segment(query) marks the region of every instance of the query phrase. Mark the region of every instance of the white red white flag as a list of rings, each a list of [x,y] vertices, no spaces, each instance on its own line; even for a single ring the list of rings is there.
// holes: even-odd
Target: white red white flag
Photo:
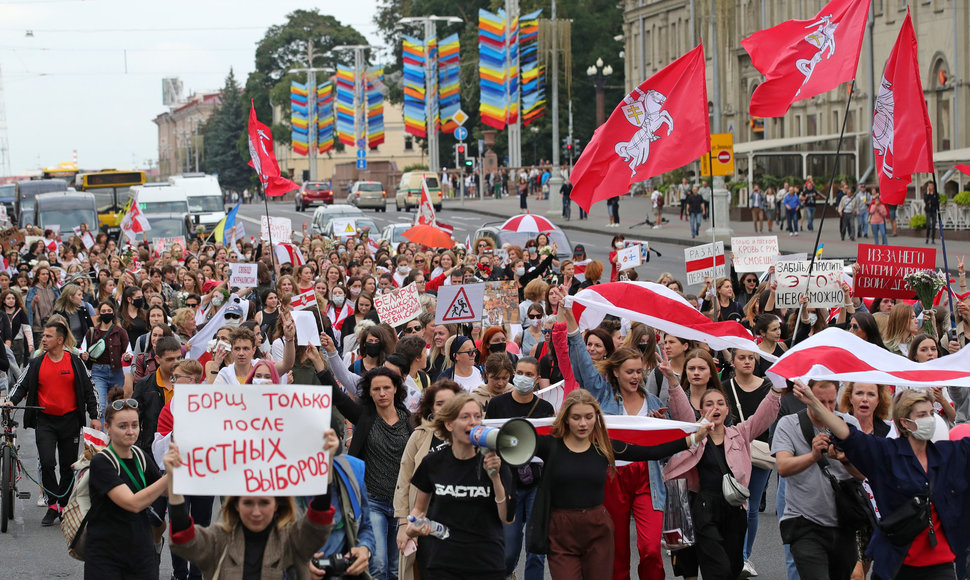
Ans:
[[[311,289],[292,298],[291,305],[295,310],[302,310],[317,304],[316,299],[315,291]]]
[[[765,359],[775,361],[777,357],[760,351],[751,333],[736,321],[714,322],[699,312],[678,293],[662,285],[650,282],[638,282],[624,281],[596,285],[580,291],[574,297],[573,312],[581,329],[595,328],[608,313],[629,320],[644,323],[658,330],[681,338],[703,342],[715,350],[738,348],[759,353]]]
[[[299,248],[291,243],[282,242],[275,244],[275,253],[279,264],[290,263],[295,267],[305,264],[305,260]]]
[[[130,241],[134,242],[136,238],[137,234],[152,230],[150,224],[147,218],[140,210],[137,202],[130,203],[130,208],[122,220],[120,226],[123,231]]]
[[[688,435],[697,431],[698,424],[649,417],[635,416],[605,415],[604,417],[610,438],[632,444],[644,446],[656,445],[674,440]],[[535,427],[538,434],[543,435],[550,435],[555,416],[546,418],[528,419]],[[502,427],[509,419],[485,419],[482,424],[491,427]]]
[[[786,380],[803,379],[846,381],[915,387],[954,386],[970,387],[970,349],[962,349],[956,353],[923,363],[914,362],[870,343],[845,330],[830,327],[797,344],[780,357],[767,371],[768,378],[779,388],[785,387]]]

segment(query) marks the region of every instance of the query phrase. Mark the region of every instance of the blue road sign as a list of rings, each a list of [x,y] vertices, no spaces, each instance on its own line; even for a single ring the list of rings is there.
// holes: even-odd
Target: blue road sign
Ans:
[[[357,148],[356,156],[358,159],[362,159],[366,158],[366,149],[360,148],[358,150]]]
[[[357,146],[360,148],[364,148],[367,144],[366,139],[362,138],[359,138],[357,142]]]
[[[356,168],[359,170],[363,170],[367,168],[367,163],[366,158],[360,158],[362,159],[357,159]]]
[[[466,139],[468,135],[468,130],[463,127],[459,127],[454,130],[453,135],[457,140],[462,141]]]

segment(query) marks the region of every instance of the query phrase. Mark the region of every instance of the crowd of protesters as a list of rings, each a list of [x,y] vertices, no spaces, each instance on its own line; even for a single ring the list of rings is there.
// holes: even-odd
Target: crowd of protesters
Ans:
[[[661,535],[670,482],[686,479],[696,540],[671,554],[676,575],[709,580],[756,576],[754,544],[767,486],[775,480],[789,578],[862,578],[871,566],[877,578],[964,578],[969,538],[965,528],[969,443],[945,441],[946,431],[970,417],[970,397],[958,386],[920,391],[872,384],[820,381],[783,390],[766,379],[768,360],[831,325],[918,363],[955,353],[966,344],[970,299],[959,302],[957,336],[945,335],[946,324],[924,325],[947,315],[899,300],[847,298],[839,311],[776,308],[774,277],[749,274],[707,281],[695,296],[671,273],[648,276],[680,295],[714,321],[736,320],[758,339],[759,349],[723,351],[611,315],[583,332],[568,305],[576,293],[600,284],[606,268],[577,244],[570,259],[559,260],[543,234],[521,247],[498,248],[491,237],[437,251],[411,243],[376,243],[363,232],[344,241],[309,235],[297,244],[298,263],[279,263],[267,245],[240,239],[232,249],[195,240],[154,251],[145,244],[125,248],[101,234],[86,245],[79,236],[10,249],[0,276],[0,336],[7,348],[0,366],[11,378],[8,402],[43,406],[23,423],[36,430],[46,527],[57,523],[67,499],[82,425],[106,430],[112,458],[95,458],[91,475],[92,517],[85,577],[156,577],[167,525],[175,577],[337,577],[324,563],[347,557],[350,577],[367,572],[374,578],[513,578],[525,545],[524,579],[541,579],[547,565],[554,578],[630,578],[630,526],[636,536],[638,577],[664,578]],[[174,495],[168,474],[181,464],[169,406],[180,383],[333,385],[336,412],[324,447],[334,452],[331,492],[315,498],[224,497],[215,518],[212,498]],[[865,480],[884,519],[929,488],[932,506],[924,527],[901,545],[874,522],[852,527],[839,520],[834,482]],[[509,281],[519,296],[499,324],[436,324],[436,294],[445,285]],[[477,453],[468,433],[484,419],[555,417],[551,434],[539,438],[536,461],[511,469],[494,453]],[[647,448],[611,440],[604,416],[626,415],[702,423],[692,436]],[[395,328],[381,321],[374,297],[414,283],[423,312]],[[293,299],[312,291],[321,347],[298,343],[292,312]],[[228,285],[232,262],[257,263],[257,286],[243,289]],[[449,527],[445,540],[432,535],[430,526],[409,523],[408,516],[426,516]],[[565,397],[558,410],[536,391],[557,384]],[[611,265],[610,281],[638,279],[640,273]],[[740,501],[725,492],[727,478],[750,493]],[[543,522],[529,520],[538,501],[547,501]],[[610,261],[626,243],[620,234],[611,243]],[[961,262],[959,290],[967,291]]]

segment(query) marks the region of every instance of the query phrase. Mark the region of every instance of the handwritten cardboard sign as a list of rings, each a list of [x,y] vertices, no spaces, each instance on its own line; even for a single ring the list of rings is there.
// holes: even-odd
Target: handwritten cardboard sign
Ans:
[[[810,285],[808,279],[809,260],[803,261],[778,261],[775,266],[775,275],[778,282],[775,302],[776,308],[799,308],[799,295],[808,292],[809,299],[808,308],[829,308],[843,304],[845,297],[841,286],[843,267],[843,260],[816,260],[812,270]]]
[[[619,271],[635,268],[641,265],[641,248],[637,245],[631,245],[618,251],[616,255]]]
[[[4,252],[18,249],[25,241],[24,233],[16,227],[11,227],[0,232],[0,245],[3,248]]]
[[[325,430],[329,428],[332,399],[330,386],[290,385],[239,385],[207,384],[203,385],[180,385],[172,400],[175,436],[184,464],[173,472],[175,492],[183,495],[230,496],[280,496],[317,495],[327,491],[328,461],[323,448]]]
[[[183,251],[187,246],[184,236],[175,236],[173,237],[160,237],[153,240],[155,253],[160,254],[165,251],[169,251],[174,244],[179,244]]]
[[[444,285],[438,288],[436,307],[436,323],[442,324],[468,322],[477,322],[481,320],[485,291],[485,284],[469,284],[467,285]]]
[[[485,289],[482,319],[483,329],[493,325],[512,324],[520,324],[520,318],[518,294],[515,281],[494,281],[485,283]]]
[[[230,263],[231,268],[230,287],[247,288],[253,288],[258,285],[257,278],[257,264],[253,263]]]
[[[927,248],[858,244],[857,262],[860,267],[854,278],[854,295],[861,297],[912,299],[916,293],[907,287],[904,277],[914,271],[936,268],[936,248]]]
[[[260,239],[263,241],[269,241],[271,232],[273,243],[286,242],[290,242],[293,231],[292,224],[290,218],[280,217],[271,217],[267,223],[267,216],[263,215],[261,219]]]
[[[748,237],[731,237],[731,244],[733,255],[733,265],[736,272],[741,273],[754,272],[759,273],[767,271],[773,263],[773,259],[779,253],[777,236],[752,236]]]
[[[685,265],[687,284],[692,285],[702,284],[706,277],[717,278],[726,276],[726,269],[724,259],[724,245],[721,241],[711,244],[706,244],[685,249]]]
[[[421,312],[418,290],[414,282],[405,287],[400,288],[386,294],[379,294],[374,296],[374,304],[381,322],[394,327],[405,323],[417,317]]]

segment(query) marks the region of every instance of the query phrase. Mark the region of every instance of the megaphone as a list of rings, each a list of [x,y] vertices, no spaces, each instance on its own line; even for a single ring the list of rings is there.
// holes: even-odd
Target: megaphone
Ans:
[[[513,467],[524,465],[530,461],[535,453],[537,442],[537,433],[535,428],[527,419],[515,418],[508,421],[500,428],[490,427],[479,425],[473,428],[470,434],[470,440],[473,446],[495,451],[503,461]]]

